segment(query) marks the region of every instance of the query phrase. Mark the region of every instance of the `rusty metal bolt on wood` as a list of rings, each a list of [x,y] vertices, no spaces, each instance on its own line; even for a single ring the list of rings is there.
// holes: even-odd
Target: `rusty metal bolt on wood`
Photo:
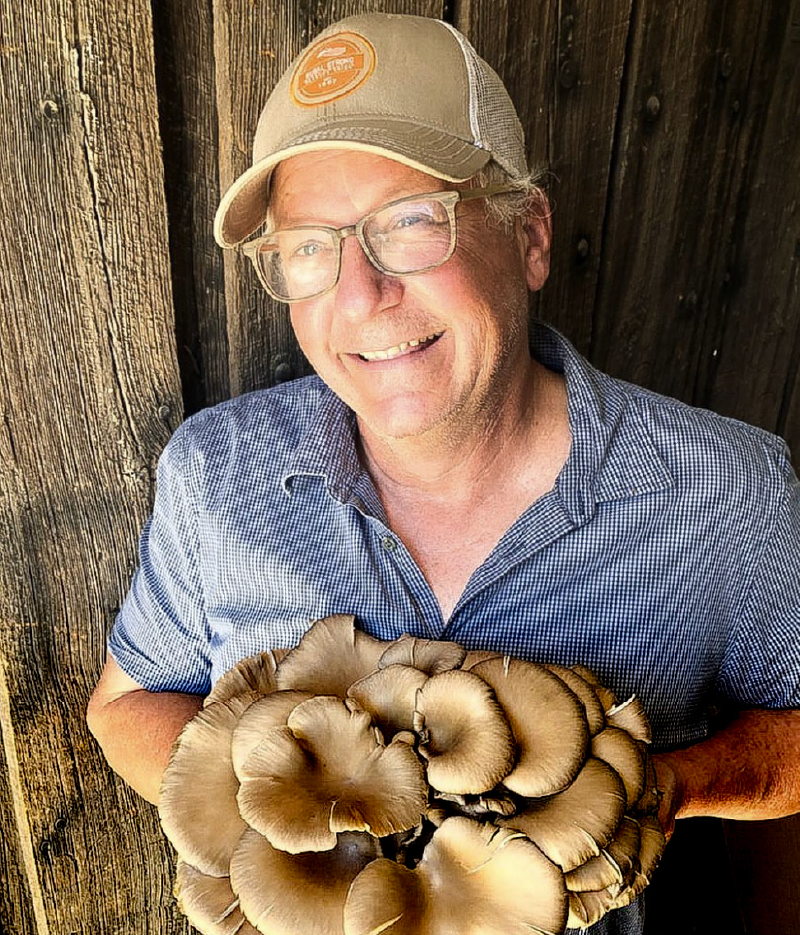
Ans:
[[[661,110],[661,99],[656,95],[650,95],[647,100],[645,106],[645,117],[648,122],[653,122],[659,117]]]
[[[49,120],[54,120],[59,116],[60,110],[58,102],[52,99],[46,99],[40,102],[40,107],[41,111],[45,118]]]
[[[573,88],[577,82],[578,76],[578,71],[575,62],[571,59],[567,59],[560,65],[558,76],[559,83],[564,90],[569,90]]]

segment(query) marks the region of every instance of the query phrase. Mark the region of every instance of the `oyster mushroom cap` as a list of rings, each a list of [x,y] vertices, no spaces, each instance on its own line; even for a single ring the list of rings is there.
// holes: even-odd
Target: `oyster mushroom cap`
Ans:
[[[489,650],[469,650],[462,663],[461,668],[464,670],[469,670],[479,663],[490,659],[499,658],[503,658],[503,653]]]
[[[643,705],[640,699],[634,695],[625,701],[614,706],[607,712],[607,723],[611,726],[620,728],[625,730],[635,739],[648,744],[652,742],[652,730]]]
[[[379,838],[415,827],[427,809],[427,785],[422,764],[411,746],[398,738],[386,746],[366,711],[350,710],[342,700],[331,696],[318,696],[298,704],[289,715],[286,726],[271,728],[243,764],[238,800],[242,818],[278,848],[292,853],[333,849],[338,831],[367,831]]]
[[[344,921],[345,935],[435,935],[455,932],[465,935],[529,935],[533,932],[553,934],[562,932],[567,916],[567,897],[561,872],[525,836],[459,816],[445,820],[435,832],[415,870],[409,870],[389,860],[379,859],[368,865],[353,882],[345,904]]]
[[[655,816],[646,816],[640,820],[641,839],[639,853],[639,867],[634,876],[633,882],[620,893],[614,901],[612,908],[619,908],[629,904],[648,886],[652,879],[653,874],[659,863],[666,844],[665,836],[658,820]]]
[[[600,854],[591,858],[573,870],[565,874],[565,883],[569,892],[581,893],[589,891],[595,891],[615,886],[621,889],[625,882],[619,865],[611,858],[607,849],[601,849]]]
[[[615,907],[616,892],[614,886],[597,891],[590,891],[578,893],[569,892],[569,912],[568,927],[573,928],[586,928],[599,922],[608,911]]]
[[[279,661],[286,655],[286,650],[270,650],[242,659],[218,679],[203,703],[204,707],[216,701],[224,701],[236,696],[252,692],[265,695],[275,690],[277,686],[275,675]]]
[[[561,679],[567,686],[580,700],[584,707],[590,733],[593,736],[600,732],[606,724],[606,718],[603,706],[594,687],[573,670],[565,666],[549,663],[544,665],[547,670]]]
[[[466,650],[454,642],[423,639],[406,634],[391,643],[381,656],[378,664],[381,669],[394,664],[400,664],[413,667],[429,675],[434,675],[460,667],[466,655]]]
[[[614,708],[617,704],[617,698],[613,690],[602,684],[600,680],[591,669],[583,665],[577,664],[570,668],[591,685],[595,690],[606,712]]]
[[[414,711],[417,690],[429,679],[425,672],[405,664],[391,664],[372,673],[352,684],[348,690],[347,696],[354,699],[366,711],[370,714],[387,739],[398,732],[413,729]]]
[[[619,893],[633,881],[635,873],[639,868],[640,827],[639,822],[626,815],[622,820],[615,836],[601,852],[599,856],[593,857],[575,869],[565,874],[565,880],[568,890],[575,892],[582,892],[617,887]]]
[[[641,824],[629,815],[625,815],[613,839],[605,848],[606,853],[617,865],[620,869],[624,884],[629,885],[639,865],[638,857],[641,839]]]
[[[239,900],[232,890],[229,877],[213,877],[205,875],[179,858],[176,867],[176,877],[174,891],[180,911],[187,916],[190,923],[204,935],[257,935],[257,930],[246,920],[239,907]]]
[[[187,724],[175,742],[161,785],[158,807],[162,828],[182,859],[205,874],[212,876],[227,876],[231,854],[246,826],[237,809],[236,796],[239,784],[232,765],[231,748],[232,733],[242,714],[259,696],[253,693],[203,707]]]
[[[470,672],[490,684],[511,726],[517,750],[517,760],[514,769],[502,780],[505,786],[519,795],[537,797],[550,795],[568,786],[579,772],[585,759],[589,743],[589,730],[585,710],[577,696],[555,675],[538,665],[506,657],[486,660],[475,665]]]
[[[277,690],[254,701],[244,712],[233,730],[231,746],[232,766],[238,778],[247,758],[263,739],[266,731],[274,727],[285,725],[288,717],[293,709],[301,702],[313,697],[310,693],[290,690]]]
[[[599,856],[602,848],[609,844],[617,830],[624,814],[626,798],[623,782],[613,769],[601,760],[589,758],[577,777],[567,789],[546,798],[528,800],[513,817],[497,819],[497,825],[521,831],[567,874],[594,856]]]
[[[516,751],[512,730],[490,686],[478,676],[461,670],[451,670],[429,678],[417,692],[414,727],[420,736],[419,751],[427,759],[427,775],[429,784],[440,792],[464,794],[489,792],[513,769]]]
[[[608,763],[620,776],[625,786],[628,809],[632,808],[644,793],[646,777],[646,753],[643,745],[635,740],[624,730],[614,727],[607,727],[591,739],[591,754]]]
[[[377,839],[365,834],[341,834],[333,848],[327,851],[293,855],[273,848],[257,831],[247,829],[231,859],[231,886],[238,896],[243,914],[261,933],[278,935],[343,935],[343,911],[349,887],[356,876],[379,853]]]
[[[298,645],[288,652],[277,668],[276,679],[278,688],[307,691],[316,695],[333,695],[344,698],[350,685],[375,670],[387,644],[355,628],[355,618],[351,615],[334,615],[316,621],[304,635]]]

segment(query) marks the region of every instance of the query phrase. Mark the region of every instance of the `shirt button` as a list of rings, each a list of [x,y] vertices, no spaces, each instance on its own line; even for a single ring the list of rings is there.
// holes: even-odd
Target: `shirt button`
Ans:
[[[397,544],[396,540],[392,537],[388,535],[381,536],[381,544],[384,550],[388,552],[394,552],[397,548]]]

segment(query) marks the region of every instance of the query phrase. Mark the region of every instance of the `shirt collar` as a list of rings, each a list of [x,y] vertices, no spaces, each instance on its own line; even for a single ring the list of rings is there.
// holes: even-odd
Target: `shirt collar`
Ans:
[[[540,322],[534,322],[531,343],[532,355],[550,369],[563,374],[566,381],[572,445],[570,455],[556,483],[556,487],[574,521],[585,522],[593,514],[597,503],[619,500],[668,489],[675,483],[648,429],[640,409],[634,402],[634,392],[644,392],[613,379],[592,367],[561,334]]]
[[[320,380],[320,403],[281,475],[281,485],[287,495],[292,496],[292,479],[303,476],[317,477],[324,481],[328,494],[343,503],[353,502],[360,508],[382,513],[377,493],[366,471],[362,468],[357,451],[357,431],[355,414]]]
[[[584,522],[593,514],[597,503],[628,498],[669,488],[674,482],[631,395],[624,385],[595,369],[554,329],[537,321],[532,327],[531,350],[534,357],[550,369],[563,374],[566,380],[572,444],[570,456],[555,485],[573,521]],[[321,383],[321,398],[315,413],[281,476],[281,484],[287,495],[291,495],[292,479],[299,476],[315,476],[324,480],[327,490],[335,499],[382,512],[374,486],[358,460],[356,416],[328,387]]]

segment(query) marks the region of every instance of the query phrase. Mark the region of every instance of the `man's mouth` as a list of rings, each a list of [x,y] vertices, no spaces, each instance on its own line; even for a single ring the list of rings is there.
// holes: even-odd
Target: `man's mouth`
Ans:
[[[370,351],[362,351],[357,355],[362,359],[366,361],[379,361],[395,359],[396,358],[423,348],[431,344],[439,338],[443,332],[438,332],[422,338],[413,339],[385,349]]]

